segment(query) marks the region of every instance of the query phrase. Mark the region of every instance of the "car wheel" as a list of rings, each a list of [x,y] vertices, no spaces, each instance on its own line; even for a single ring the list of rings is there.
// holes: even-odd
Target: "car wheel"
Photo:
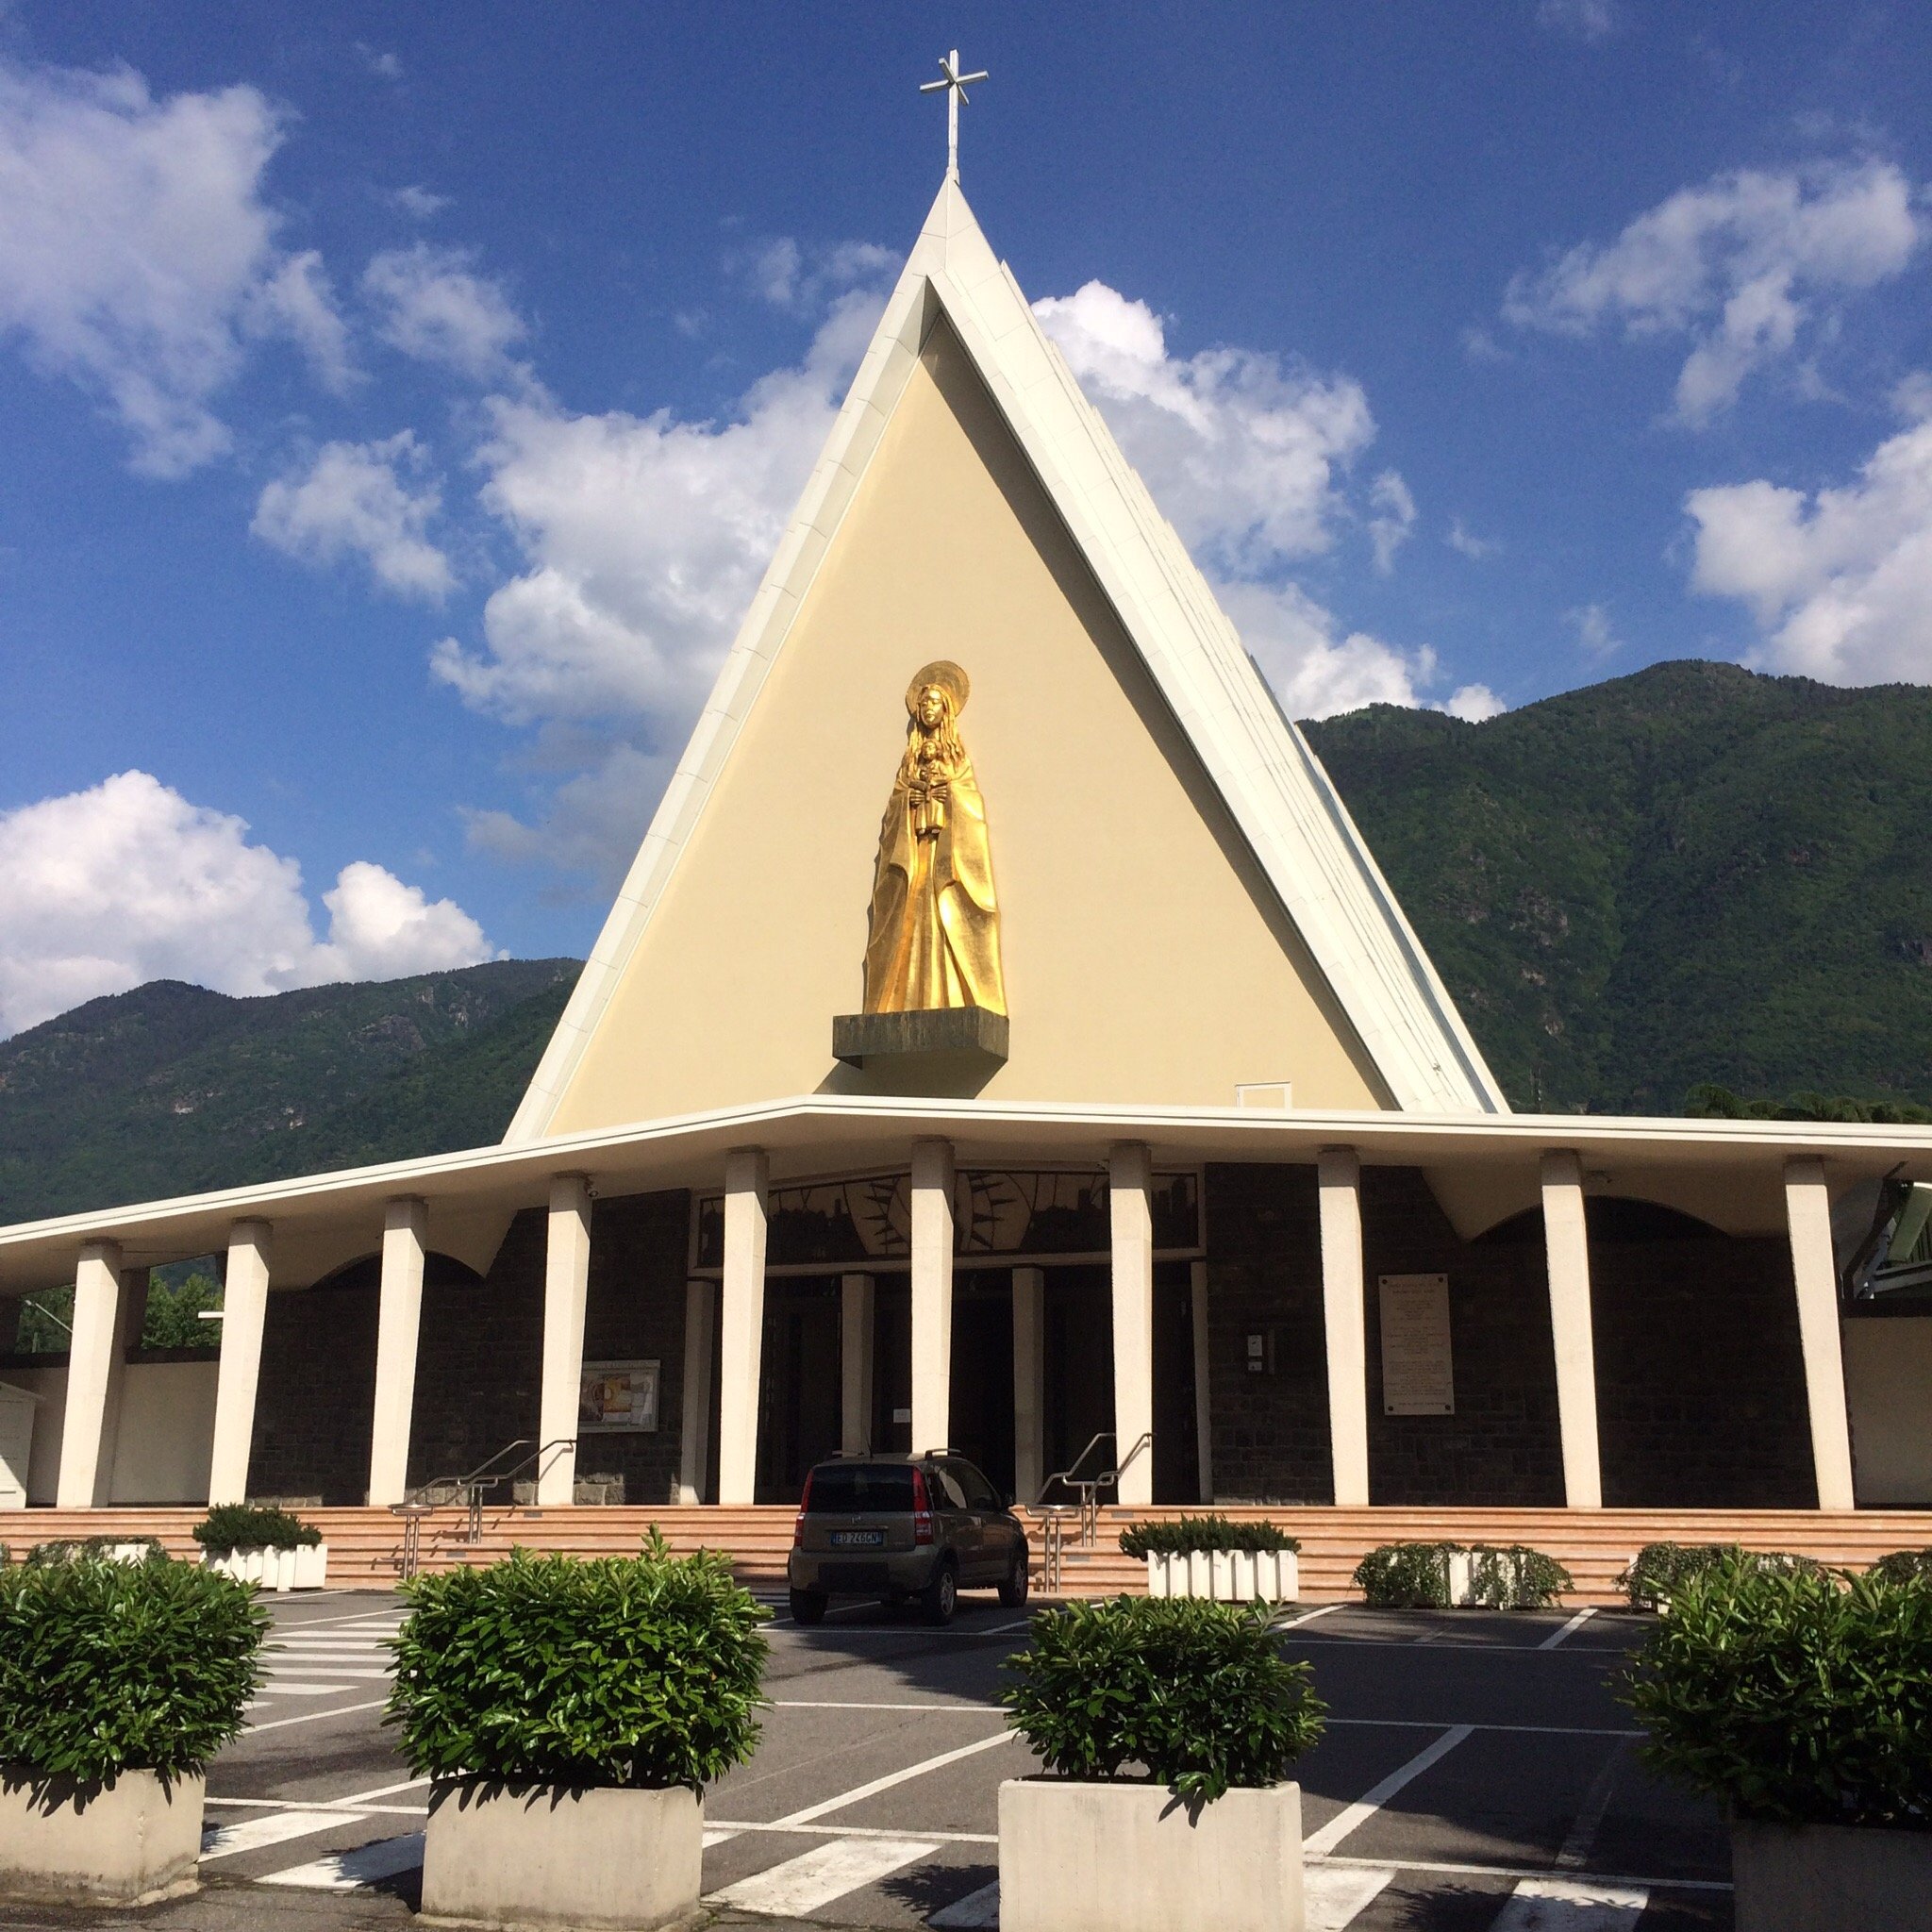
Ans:
[[[1015,1555],[1010,1574],[999,1586],[999,1601],[1004,1607],[1016,1608],[1024,1607],[1028,1599],[1030,1584],[1029,1551],[1024,1541]]]
[[[957,1606],[958,1586],[956,1574],[950,1562],[941,1564],[930,1583],[920,1596],[926,1621],[934,1625],[944,1625],[952,1621]]]
[[[789,1591],[791,1616],[798,1625],[815,1625],[821,1623],[825,1615],[828,1603],[827,1595],[824,1592],[799,1590],[794,1588]]]

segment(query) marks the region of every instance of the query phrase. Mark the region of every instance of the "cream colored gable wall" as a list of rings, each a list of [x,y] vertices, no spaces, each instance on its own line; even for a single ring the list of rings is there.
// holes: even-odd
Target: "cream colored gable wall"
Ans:
[[[1232,1105],[1237,1083],[1292,1080],[1295,1104],[1314,1108],[1384,1108],[1390,1099],[944,322],[937,325],[710,800],[549,1125],[557,1134],[812,1091],[886,1091],[882,1082],[830,1058],[831,1018],[859,1008],[866,915],[880,818],[904,741],[906,684],[924,661],[953,658],[974,680],[961,729],[988,803],[1012,1022],[1010,1061],[976,1091],[1004,1100]]]

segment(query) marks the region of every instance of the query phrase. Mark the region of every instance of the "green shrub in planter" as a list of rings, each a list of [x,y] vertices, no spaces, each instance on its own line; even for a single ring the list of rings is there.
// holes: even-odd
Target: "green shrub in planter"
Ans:
[[[1682,1544],[1667,1541],[1645,1544],[1617,1580],[1633,1608],[1655,1608],[1671,1601],[1687,1579],[1735,1564],[1778,1574],[1819,1574],[1822,1567],[1809,1558],[1788,1554],[1749,1552],[1735,1544]]]
[[[1470,1591],[1478,1604],[1497,1609],[1544,1608],[1555,1605],[1561,1593],[1574,1587],[1569,1572],[1557,1559],[1525,1546],[1465,1546],[1449,1542],[1407,1542],[1380,1546],[1367,1553],[1352,1577],[1371,1607],[1440,1608],[1452,1605],[1450,1557],[1470,1557]]]
[[[1109,1780],[1137,1764],[1191,1806],[1212,1803],[1233,1787],[1266,1787],[1281,1782],[1297,1757],[1319,1740],[1325,1707],[1310,1690],[1310,1667],[1283,1657],[1275,1642],[1277,1616],[1257,1606],[1238,1607],[1201,1599],[1119,1598],[1040,1611],[1030,1622],[1031,1648],[1006,1662],[1019,1681],[1004,1694],[1013,1727],[1027,1739],[1051,1774],[1074,1779]]]
[[[1915,1581],[1932,1582],[1932,1549],[1894,1552],[1879,1559],[1872,1568],[1869,1574],[1880,1581],[1891,1583],[1906,1583]]]
[[[224,1557],[242,1551],[318,1546],[322,1541],[321,1531],[285,1509],[242,1504],[211,1506],[205,1520],[191,1532],[208,1557]]]
[[[1735,1816],[1758,1821],[1932,1830],[1932,1586],[1807,1569],[1767,1568],[1745,1554],[1686,1576],[1632,1670],[1625,1700],[1650,1734],[1642,1755],[1659,1773],[1726,1803]]]
[[[1124,1555],[1137,1559],[1157,1556],[1224,1551],[1299,1552],[1300,1541],[1270,1522],[1237,1522],[1218,1513],[1196,1517],[1182,1517],[1175,1521],[1137,1524],[1120,1533],[1119,1547]]]
[[[771,1614],[732,1579],[728,1558],[712,1552],[675,1560],[656,1535],[641,1557],[582,1560],[518,1552],[496,1565],[417,1577],[399,1586],[411,1613],[393,1641],[397,1675],[384,1722],[399,1726],[401,1749],[415,1774],[446,1777],[465,1774],[514,1782],[601,1787],[702,1788],[751,1756],[757,1745],[766,1641],[758,1627]]]
[[[220,1747],[240,1733],[259,1681],[258,1651],[271,1621],[249,1589],[195,1566],[165,1562],[138,1564],[72,1561],[12,1566],[0,1573],[0,1763],[92,1782],[125,1770],[151,1770],[166,1775],[197,1772]]]
[[[33,1545],[25,1560],[28,1565],[42,1566],[78,1561],[110,1558],[110,1554],[125,1548],[141,1547],[143,1553],[139,1560],[144,1562],[164,1562],[169,1560],[165,1548],[157,1538],[97,1536],[82,1540],[54,1540]]]

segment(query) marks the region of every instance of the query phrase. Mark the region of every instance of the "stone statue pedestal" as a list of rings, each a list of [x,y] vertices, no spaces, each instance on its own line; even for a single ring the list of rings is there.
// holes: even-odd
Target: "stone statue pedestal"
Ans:
[[[915,1057],[923,1060],[938,1056],[974,1063],[991,1072],[1008,1058],[1009,1018],[988,1008],[968,1007],[841,1015],[833,1019],[833,1054],[838,1060],[858,1067],[889,1065]]]

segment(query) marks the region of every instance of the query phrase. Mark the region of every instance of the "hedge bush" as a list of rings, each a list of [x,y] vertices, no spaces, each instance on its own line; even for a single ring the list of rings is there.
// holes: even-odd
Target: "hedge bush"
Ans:
[[[1822,1567],[1810,1558],[1781,1553],[1749,1552],[1735,1544],[1684,1544],[1663,1541],[1644,1545],[1618,1579],[1617,1584],[1634,1608],[1654,1608],[1672,1600],[1688,1580],[1728,1566],[1741,1566],[1777,1574],[1822,1574]]]
[[[211,1506],[206,1518],[191,1532],[209,1557],[262,1549],[289,1549],[321,1544],[322,1532],[289,1511],[280,1508],[240,1504]]]
[[[733,1581],[727,1557],[711,1552],[674,1560],[656,1533],[641,1557],[582,1560],[516,1552],[497,1565],[417,1577],[399,1586],[411,1613],[393,1641],[397,1674],[384,1722],[399,1726],[402,1752],[416,1775],[478,1774],[516,1783],[701,1789],[753,1755],[767,1643],[758,1627],[771,1613]]]
[[[1439,1608],[1450,1606],[1449,1557],[1457,1553],[1471,1556],[1471,1587],[1479,1604],[1501,1610],[1551,1607],[1574,1584],[1566,1567],[1546,1554],[1522,1545],[1501,1546],[1412,1542],[1382,1545],[1367,1553],[1352,1578],[1372,1607]]]
[[[0,1762],[91,1782],[127,1769],[149,1769],[168,1775],[197,1772],[220,1747],[239,1734],[260,1678],[259,1649],[271,1621],[250,1588],[196,1566],[167,1562],[130,1564],[83,1560],[10,1566],[0,1574]]]
[[[1917,1580],[1932,1583],[1932,1549],[1894,1552],[1881,1558],[1872,1566],[1870,1574],[1881,1581],[1892,1583],[1906,1583]]]
[[[1237,1522],[1216,1512],[1208,1515],[1136,1524],[1121,1532],[1118,1546],[1128,1557],[1141,1560],[1151,1555],[1179,1555],[1196,1552],[1299,1552],[1299,1541],[1269,1522]]]
[[[1236,1607],[1200,1599],[1118,1598],[1039,1611],[1030,1622],[1031,1648],[1006,1661],[1019,1681],[1004,1694],[1013,1727],[1025,1737],[1052,1774],[1079,1779],[1112,1779],[1137,1764],[1193,1808],[1214,1801],[1233,1787],[1266,1787],[1282,1781],[1296,1757],[1319,1740],[1325,1707],[1310,1690],[1310,1666],[1283,1657],[1275,1643],[1276,1614],[1257,1606]]]
[[[1624,1699],[1650,1733],[1642,1754],[1653,1768],[1751,1819],[1932,1830],[1932,1586],[1805,1568],[1769,1568],[1747,1557],[1732,1557],[1684,1577],[1671,1597],[1669,1609],[1634,1665]]]
[[[28,1565],[41,1566],[84,1560],[124,1560],[109,1553],[127,1547],[140,1546],[143,1552],[138,1561],[149,1563],[169,1561],[166,1551],[158,1538],[96,1536],[81,1540],[53,1540],[32,1545],[25,1560]]]

